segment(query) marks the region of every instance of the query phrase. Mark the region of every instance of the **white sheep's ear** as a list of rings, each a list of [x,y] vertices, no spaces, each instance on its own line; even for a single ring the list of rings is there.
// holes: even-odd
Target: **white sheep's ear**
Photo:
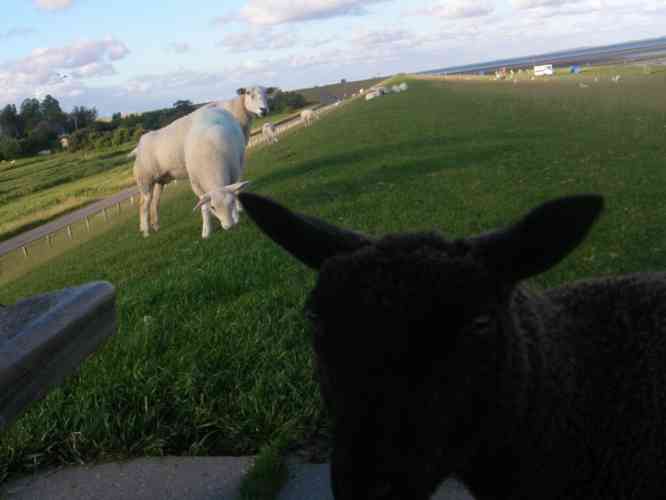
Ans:
[[[242,181],[240,182],[228,185],[223,188],[225,191],[230,192],[236,194],[241,192],[250,182],[248,181]]]
[[[237,95],[242,95],[246,93],[246,89],[245,88],[241,88],[237,89]]]
[[[239,198],[245,210],[254,221],[265,234],[303,263],[312,268],[318,270],[326,259],[336,255],[352,252],[364,246],[373,243],[370,239],[360,234],[333,226],[317,218],[295,213],[267,198],[251,193],[240,193]]]
[[[554,200],[544,203],[531,211],[517,223],[503,230],[496,231],[467,240],[474,246],[474,251],[487,264],[490,271],[496,273],[501,279],[514,283],[546,271],[558,263],[579,245],[587,235],[603,208],[603,198],[598,195],[578,195]]]
[[[193,213],[194,212],[207,202],[208,204],[211,200],[211,195],[212,194],[208,193],[201,197],[193,209]]]

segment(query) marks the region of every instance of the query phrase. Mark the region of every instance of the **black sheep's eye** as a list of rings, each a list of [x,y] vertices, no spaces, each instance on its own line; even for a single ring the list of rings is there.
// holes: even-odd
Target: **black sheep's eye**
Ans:
[[[214,206],[212,205],[210,205],[211,210],[214,212],[216,212],[216,210]]]

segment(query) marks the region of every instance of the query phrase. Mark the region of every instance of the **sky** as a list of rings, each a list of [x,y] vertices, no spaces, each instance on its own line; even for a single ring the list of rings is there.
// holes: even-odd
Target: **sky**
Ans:
[[[418,71],[573,48],[666,36],[666,0],[188,0],[2,0],[0,22],[0,106],[21,103],[24,98],[54,95],[66,112],[76,105],[96,107],[102,117],[115,112],[135,112],[170,106],[180,98],[200,102],[233,97],[237,88],[255,84],[279,87],[286,90],[397,73]]]

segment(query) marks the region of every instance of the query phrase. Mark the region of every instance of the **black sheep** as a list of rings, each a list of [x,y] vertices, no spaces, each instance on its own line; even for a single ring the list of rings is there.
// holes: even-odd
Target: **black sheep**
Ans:
[[[577,282],[538,293],[518,282],[553,267],[583,240],[603,207],[602,197],[591,195],[563,198],[541,205],[510,228],[452,242],[434,233],[392,235],[376,240],[291,211],[255,194],[239,195],[248,214],[266,234],[307,265],[320,272],[305,309],[314,326],[314,353],[322,396],[334,421],[334,447],[331,466],[333,490],[336,500],[426,500],[449,475],[461,479],[477,499],[611,499],[652,500],[666,495],[666,273],[643,273]]]

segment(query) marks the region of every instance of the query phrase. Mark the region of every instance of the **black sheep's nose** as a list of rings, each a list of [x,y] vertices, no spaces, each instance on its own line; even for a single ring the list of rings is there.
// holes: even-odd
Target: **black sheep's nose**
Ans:
[[[262,115],[266,115],[268,111],[268,108],[264,107],[261,107],[260,110],[262,114]]]

